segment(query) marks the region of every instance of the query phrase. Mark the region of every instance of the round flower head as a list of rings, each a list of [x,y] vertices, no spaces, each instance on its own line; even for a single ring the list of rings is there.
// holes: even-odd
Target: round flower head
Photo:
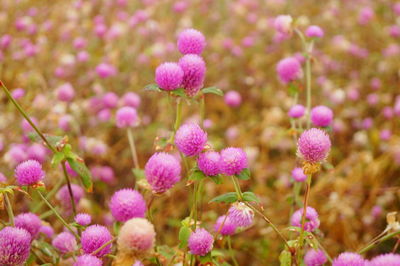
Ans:
[[[322,38],[324,36],[324,32],[319,26],[313,25],[307,28],[305,33],[307,37],[314,38]]]
[[[74,251],[74,250],[77,245],[74,235],[68,232],[63,232],[58,235],[52,240],[52,245],[57,249],[63,254],[68,253]]]
[[[274,27],[278,32],[286,34],[290,32],[293,19],[292,18],[290,15],[280,15],[276,17],[274,21]]]
[[[42,225],[42,222],[40,218],[36,214],[28,212],[29,213],[22,213],[16,216],[14,220],[15,224],[15,227],[24,229],[30,233],[33,239],[37,236],[39,232]]]
[[[82,233],[81,238],[81,242],[83,251],[87,254],[89,254],[93,252],[109,241],[113,238],[109,231],[106,227],[99,225],[95,224],[97,225],[92,225],[86,228]],[[100,257],[101,257],[111,252],[112,243],[103,248],[102,250],[95,254],[95,256]]]
[[[71,84],[69,82],[58,87],[56,91],[57,96],[58,100],[66,102],[68,102],[72,101],[75,95],[75,91]]]
[[[107,108],[115,108],[118,104],[118,99],[119,101],[118,95],[113,92],[109,92],[104,94],[101,100],[104,107]]]
[[[115,192],[110,201],[109,207],[113,216],[117,221],[124,222],[132,218],[141,217],[145,217],[145,213],[147,209],[146,203],[142,195],[138,191],[131,189],[122,189],[116,192]]]
[[[330,151],[331,143],[329,137],[323,130],[315,128],[311,128],[311,129],[304,131],[301,135],[299,139],[297,144],[298,148],[298,152],[303,158],[305,160],[312,163],[316,163],[321,161],[325,159]]]
[[[234,224],[239,227],[246,227],[250,226],[253,222],[254,218],[254,212],[242,202],[235,202],[237,203],[233,203],[228,212],[228,217],[230,220],[232,224]]]
[[[332,266],[365,266],[366,264],[365,260],[362,257],[362,256],[356,253],[346,252],[342,253],[338,256],[338,257],[333,260]]]
[[[230,218],[224,215],[218,218],[214,226],[214,228],[215,232],[219,232],[220,234],[224,236],[227,235],[232,235],[235,233],[237,226],[236,224],[232,222]]]
[[[17,88],[13,90],[12,93],[13,98],[18,99],[22,98],[22,96],[23,98],[25,94],[25,90],[21,88]]]
[[[217,152],[213,151],[209,151],[200,154],[197,160],[197,163],[199,168],[205,175],[210,176],[214,176],[219,174],[220,172],[220,154]]]
[[[213,247],[214,239],[212,235],[206,230],[202,228],[197,228],[196,231],[192,232],[188,240],[188,245],[189,249],[192,254],[197,255],[203,256],[210,252],[211,251]]]
[[[320,224],[320,222],[318,218],[318,214],[316,210],[315,209],[311,207],[307,207],[306,212],[304,227],[305,232],[306,231],[311,232],[318,228]],[[291,218],[291,224],[292,226],[301,227],[302,223],[302,217],[304,209],[302,208],[293,213],[293,214]]]
[[[301,71],[301,66],[298,60],[294,57],[290,57],[280,60],[277,65],[276,70],[281,81],[285,84],[298,79],[301,77],[302,69]]]
[[[325,106],[324,106],[320,105],[322,106],[317,106],[312,109],[311,112],[311,120],[312,122],[315,126],[326,127],[330,125],[333,119],[333,113],[331,109]]]
[[[72,207],[71,203],[71,199],[67,185],[64,185],[58,192],[56,196],[56,197],[60,202],[63,207],[67,209],[71,209]],[[71,184],[72,193],[74,200],[75,204],[77,205],[82,197],[83,197],[84,193],[83,189],[79,186],[75,184]]]
[[[299,118],[303,116],[305,112],[305,107],[302,105],[298,104],[293,106],[292,106],[289,111],[288,113],[289,117],[294,118]]]
[[[199,31],[194,29],[186,29],[179,34],[177,43],[178,49],[182,54],[201,54],[203,50],[205,47],[206,43],[204,35]]]
[[[107,78],[116,75],[117,71],[115,67],[114,66],[107,63],[101,63],[96,67],[96,71],[99,77],[103,78]]]
[[[292,170],[292,175],[293,179],[297,182],[302,182],[306,180],[307,178],[307,177],[304,173],[302,168],[298,167],[297,167]]]
[[[39,231],[41,233],[45,235],[46,237],[51,238],[53,237],[54,233],[54,229],[50,226],[46,225],[42,225]]]
[[[176,183],[181,179],[180,173],[181,171],[181,167],[179,161],[173,156],[169,154],[160,152],[153,154],[148,161],[145,166],[145,174],[147,180],[151,186],[153,191],[157,193],[162,193],[173,187],[172,186]]]
[[[306,254],[304,258],[304,262],[306,266],[320,266],[324,265],[327,261],[327,259],[324,252],[322,250],[318,250],[310,249]]]
[[[118,128],[122,128],[131,127],[135,126],[137,124],[138,120],[136,109],[127,106],[119,109],[118,110],[116,114],[116,124]]]
[[[29,257],[31,241],[31,236],[25,229],[12,227],[4,227],[0,232],[0,265],[11,266],[24,264]]]
[[[121,228],[118,237],[117,242],[119,250],[130,251],[139,251],[141,252],[150,250],[154,247],[156,234],[154,228],[153,224],[150,223],[147,219],[143,218],[132,218],[125,223]]]
[[[179,65],[183,71],[184,75],[183,74],[182,86],[186,89],[186,93],[190,96],[194,96],[200,89],[203,85],[205,77],[206,66],[204,61],[202,57],[195,54],[188,54],[184,56],[179,60]]]
[[[239,148],[229,147],[224,149],[220,152],[221,159],[220,160],[220,166],[221,172],[227,175],[233,175],[241,173],[242,170],[248,167],[247,155],[246,154],[243,150]]]
[[[186,156],[194,156],[199,154],[203,149],[207,141],[207,133],[202,130],[198,124],[192,123],[188,123],[181,126],[177,131],[175,137],[175,143],[178,149]]]
[[[232,91],[234,90],[227,92],[224,97],[224,100],[227,105],[231,107],[236,107],[240,106],[242,99],[240,94],[236,91]]]
[[[122,99],[124,106],[129,106],[134,108],[138,108],[141,102],[141,99],[139,95],[133,92],[127,92],[122,98]]]
[[[92,220],[91,216],[89,214],[85,213],[78,213],[75,217],[74,219],[76,223],[82,226],[86,226],[90,224]]]
[[[38,161],[34,160],[28,160],[21,163],[16,167],[15,172],[15,176],[18,183],[22,186],[27,186],[36,184],[41,181],[43,180],[45,174],[43,170],[42,171],[42,166]]]
[[[366,265],[371,266],[400,266],[400,256],[399,254],[387,253],[389,254],[383,254],[375,257]]]
[[[184,73],[180,66],[177,63],[167,62],[158,66],[155,73],[155,79],[158,86],[163,89],[169,91],[175,90],[181,86],[183,79]]]
[[[74,266],[101,266],[103,265],[102,261],[98,258],[92,255],[88,254],[85,254],[78,257],[73,265]]]

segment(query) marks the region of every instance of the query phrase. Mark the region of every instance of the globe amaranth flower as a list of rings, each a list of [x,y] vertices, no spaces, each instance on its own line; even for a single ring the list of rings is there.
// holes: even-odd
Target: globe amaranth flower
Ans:
[[[74,219],[76,223],[82,226],[86,226],[90,224],[92,220],[92,218],[89,214],[85,213],[78,213],[75,217]]]
[[[22,213],[16,216],[14,220],[15,224],[15,227],[24,229],[30,233],[32,237],[32,239],[36,238],[39,232],[42,225],[42,222],[38,215],[28,212],[26,213]]]
[[[63,207],[68,210],[72,208],[71,199],[69,192],[68,186],[64,184],[57,193],[56,197],[60,202]],[[76,206],[78,204],[81,199],[84,195],[84,191],[80,186],[75,184],[71,184],[71,187],[73,198]]]
[[[240,106],[241,102],[242,102],[242,98],[240,94],[236,91],[230,90],[232,91],[228,91],[224,96],[224,100],[227,105],[231,107],[236,107]]]
[[[400,266],[400,255],[398,254],[389,253],[385,254],[379,255],[375,257],[368,263],[366,264],[369,266]]]
[[[113,216],[117,221],[124,222],[132,218],[141,217],[145,217],[145,213],[147,209],[146,203],[142,195],[137,191],[132,189],[126,188],[128,189],[122,189],[115,192],[111,199],[109,207]]]
[[[331,144],[330,138],[323,130],[316,128],[311,128],[311,129],[304,131],[299,138],[297,145],[298,147],[298,154],[306,161],[313,163],[317,163],[324,160],[327,156],[330,150]]]
[[[311,25],[306,29],[305,34],[307,37],[314,38],[322,38],[324,36],[324,32],[320,27],[315,25]]]
[[[186,29],[179,34],[177,43],[178,49],[182,54],[201,54],[206,45],[205,37],[204,36],[200,31],[193,29]]]
[[[231,223],[236,225],[238,227],[247,227],[251,225],[253,223],[254,219],[254,213],[252,209],[251,209],[242,202],[236,202],[231,205],[231,206],[228,212],[228,218],[230,219]]]
[[[306,180],[307,178],[307,177],[304,173],[302,168],[298,167],[297,167],[292,170],[292,175],[293,179],[297,182],[302,182]]]
[[[227,175],[233,175],[241,173],[242,170],[248,167],[248,162],[246,153],[241,149],[239,148],[230,147],[223,149],[220,153],[220,166],[221,172]]]
[[[161,152],[153,154],[148,161],[145,166],[145,175],[148,182],[151,186],[153,191],[157,193],[162,193],[173,187],[181,178],[181,167],[179,161],[173,156],[169,154]]]
[[[47,225],[42,225],[39,231],[39,232],[43,234],[48,238],[52,238],[54,234],[54,230],[51,226]]]
[[[366,261],[362,258],[362,256],[356,253],[346,252],[342,253],[338,256],[338,257],[333,260],[332,265],[333,266],[364,266],[366,265]]]
[[[78,257],[73,265],[74,266],[102,266],[103,264],[102,260],[98,258],[95,256],[89,254],[85,254]]]
[[[205,175],[210,176],[214,176],[220,174],[220,154],[217,152],[213,151],[209,151],[200,154],[197,160],[198,167]]]
[[[213,247],[214,239],[212,235],[206,230],[202,228],[197,228],[196,231],[192,232],[188,240],[188,245],[189,249],[192,254],[197,255],[203,256],[210,252],[211,251]]]
[[[184,56],[179,60],[179,65],[183,71],[184,75],[183,74],[182,86],[186,89],[186,94],[190,96],[194,96],[200,89],[203,85],[205,77],[206,67],[205,63],[202,57],[198,55],[194,54],[188,54]]]
[[[236,223],[233,223],[229,217],[230,216],[223,215],[218,218],[214,226],[214,228],[215,232],[219,232],[220,234],[224,236],[229,235],[233,235],[235,232],[237,227]]]
[[[140,106],[141,100],[140,96],[137,94],[133,92],[128,92],[124,94],[122,98],[123,104],[125,106],[129,106],[134,108],[138,108]]]
[[[318,228],[320,224],[317,211],[313,208],[308,206],[306,210],[304,229],[306,231],[311,232]],[[302,228],[302,218],[304,210],[303,208],[300,209],[294,212],[291,218],[291,225],[294,226]]]
[[[322,106],[317,106],[312,109],[311,112],[311,120],[312,122],[315,126],[326,127],[330,125],[333,119],[333,113],[331,109],[325,106],[324,106],[320,105]]]
[[[164,90],[171,91],[176,89],[180,87],[182,84],[184,73],[181,67],[176,63],[171,62],[167,62],[160,65],[156,68],[155,75],[155,80],[158,86]]]
[[[25,229],[12,227],[4,227],[0,232],[0,265],[8,266],[19,265],[24,264],[29,257],[31,241],[31,235]]]
[[[325,254],[322,250],[317,250],[311,249],[305,254],[304,261],[305,265],[308,266],[322,266],[327,262],[327,258]]]
[[[305,111],[305,107],[304,106],[300,104],[295,104],[297,105],[292,106],[289,111],[288,113],[289,117],[294,118],[300,118],[304,115]]]
[[[291,82],[300,78],[302,74],[302,71],[301,66],[298,60],[294,57],[287,57],[289,58],[285,58],[278,62],[276,69],[278,76],[282,82],[286,84],[287,83]]]
[[[175,143],[180,152],[181,152],[186,156],[194,156],[199,154],[203,149],[207,141],[207,133],[202,130],[198,124],[192,123],[188,123],[181,126],[177,131],[175,137]]]
[[[288,34],[291,30],[291,28],[293,20],[291,16],[289,15],[280,15],[276,17],[274,21],[274,25],[273,25],[276,31],[277,31],[284,34]]]
[[[100,64],[96,66],[96,72],[100,78],[107,78],[113,76],[115,76],[117,72],[116,68],[112,65],[107,63],[100,63]]]
[[[42,171],[42,166],[38,161],[34,160],[28,160],[21,163],[16,167],[15,172],[15,176],[18,183],[22,186],[28,186],[36,184],[41,181],[43,180],[45,174],[43,170]]]
[[[63,232],[59,234],[52,240],[52,245],[57,249],[63,254],[65,254],[74,251],[77,245],[77,243],[75,237],[71,233],[67,232]]]
[[[104,226],[99,225],[95,224],[97,225],[92,225],[86,228],[82,233],[81,238],[81,242],[83,251],[87,254],[89,254],[95,251],[113,238],[111,234],[108,229]],[[111,252],[112,243],[111,245],[111,243],[97,253],[94,256],[101,257]]]
[[[56,91],[57,96],[58,100],[66,102],[68,102],[72,101],[75,96],[75,91],[71,84],[69,83],[65,83],[57,88]]]
[[[154,227],[147,219],[143,218],[132,218],[125,223],[121,228],[118,237],[117,241],[118,249],[126,252],[137,251],[142,252],[151,250],[154,246],[156,233],[155,232]]]
[[[136,126],[138,122],[137,110],[131,107],[126,106],[119,109],[118,110],[116,114],[116,124],[118,128],[123,128]]]

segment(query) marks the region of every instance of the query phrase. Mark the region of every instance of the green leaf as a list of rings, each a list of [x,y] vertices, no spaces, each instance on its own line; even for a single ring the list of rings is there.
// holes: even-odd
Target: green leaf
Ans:
[[[237,201],[238,199],[237,194],[234,192],[231,192],[224,194],[216,197],[211,200],[210,203],[213,202],[217,202],[232,203]]]
[[[250,170],[247,168],[244,169],[240,172],[242,173],[236,174],[238,175],[234,175],[239,179],[242,180],[246,180],[250,179]]]
[[[291,253],[289,251],[285,250],[283,250],[280,255],[279,257],[280,265],[281,266],[289,266],[293,265],[291,263]]]
[[[170,94],[181,97],[186,97],[185,90],[183,88],[179,88],[170,92],[172,93]]]
[[[220,175],[216,175],[214,176],[210,176],[208,177],[212,180],[217,184],[222,184],[223,182],[223,177]]]
[[[56,152],[53,156],[51,160],[51,166],[54,167],[60,164],[65,158],[65,157],[64,153],[60,152]]]
[[[211,252],[208,253],[204,256],[200,256],[199,258],[201,263],[204,264],[206,264],[212,262],[212,259]]]
[[[63,137],[59,136],[50,135],[46,134],[43,134],[44,136],[47,140],[53,147],[57,145],[57,143],[63,139]],[[34,142],[39,142],[41,143],[43,141],[41,137],[35,132],[30,132],[28,135],[29,139]]]
[[[304,232],[306,233],[306,237],[305,238],[307,242],[313,249],[317,250],[319,245],[318,246],[318,242],[316,238],[313,234],[309,232]]]
[[[146,85],[144,89],[144,90],[149,91],[153,91],[160,92],[163,90],[156,84],[148,84],[150,85]]]
[[[294,83],[290,83],[289,87],[288,88],[290,96],[293,96],[298,93],[298,88]]]
[[[137,181],[145,178],[145,174],[143,169],[139,169],[136,168],[132,169],[132,171],[134,175],[135,176]]]
[[[192,171],[188,179],[194,181],[201,180],[205,178],[205,176],[203,172],[197,169],[197,170]]]
[[[67,160],[72,169],[81,177],[81,180],[85,188],[88,192],[92,192],[93,188],[93,186],[91,174],[89,170],[84,163],[79,162],[71,158],[67,158]]]
[[[253,202],[257,202],[258,204],[259,200],[255,194],[253,192],[247,191],[248,192],[244,192],[243,195],[243,199],[244,201]]]
[[[179,233],[179,242],[180,240],[179,248],[182,249],[186,249],[188,242],[188,240],[190,236],[191,231],[189,227],[184,225],[184,226],[181,227]]]
[[[214,94],[219,96],[223,96],[224,94],[224,92],[220,89],[216,87],[208,87],[203,89],[202,88],[202,92],[205,94]]]

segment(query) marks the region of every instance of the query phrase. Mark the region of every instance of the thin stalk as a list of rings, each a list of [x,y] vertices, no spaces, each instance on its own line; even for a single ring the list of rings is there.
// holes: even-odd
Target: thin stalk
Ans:
[[[235,258],[231,243],[231,238],[229,235],[227,238],[228,247],[230,255],[235,266],[239,266],[239,265]]]
[[[172,135],[171,136],[169,140],[170,143],[173,143],[174,141],[175,136],[176,132],[179,128],[182,120],[182,110],[183,104],[182,99],[179,98],[175,101],[177,101],[176,108],[176,114],[174,126],[174,130]]]
[[[76,211],[76,207],[73,193],[70,180],[68,174],[66,167],[66,161],[62,162],[62,166],[65,179],[66,180],[69,194],[71,203],[72,205],[73,214],[75,217],[77,213]]]
[[[38,193],[41,198],[50,209],[52,210],[54,214],[62,223],[79,241],[80,239],[79,235],[71,228],[71,227],[62,217],[57,211],[51,204],[38,189],[37,191]]]
[[[32,127],[40,137],[46,144],[53,153],[57,153],[55,149],[49,142],[46,138],[36,126],[29,117],[20,105],[15,100],[8,89],[7,88],[2,81],[0,81],[0,85],[3,89],[6,94],[7,97],[14,105],[21,114],[27,121]]]
[[[10,199],[9,198],[7,193],[3,193],[5,202],[6,208],[9,218],[9,223],[12,225],[10,226],[14,226],[14,215]]]
[[[307,53],[306,66],[306,80],[307,100],[307,128],[310,128],[311,118],[311,101],[312,103],[311,94],[312,89],[311,86],[311,54],[313,47],[313,41],[311,41],[308,48],[306,52]]]
[[[203,93],[200,97],[200,126],[203,127],[204,127],[205,111],[205,96]]]
[[[224,219],[218,229],[214,236],[214,239],[216,239],[223,227],[228,217],[229,209],[228,209],[225,215]]]
[[[363,248],[357,253],[362,254],[366,252],[375,246],[375,245],[385,241],[391,238],[400,234],[400,231],[397,231],[386,235],[375,241],[367,246]]]
[[[332,261],[333,261],[331,257],[327,251],[323,246],[318,240],[317,237],[314,236],[315,240],[316,240],[318,245],[323,252],[324,252],[330,263],[332,263]]]
[[[306,189],[304,199],[303,210],[301,222],[301,228],[299,246],[298,255],[300,260],[302,251],[301,253],[303,247],[304,237],[304,228],[306,216],[306,214],[308,203],[311,185],[311,183],[312,175],[308,175],[307,178]]]
[[[127,131],[128,139],[130,147],[130,149],[132,154],[134,166],[135,169],[139,169],[140,168],[139,164],[138,157],[135,144],[133,133],[131,128],[128,128]]]
[[[62,185],[63,183],[63,179],[60,178],[58,183],[53,187],[51,191],[48,192],[46,196],[46,199],[49,200],[52,198]],[[44,204],[45,204],[44,201],[40,201],[33,209],[32,212],[36,213],[37,212],[41,209]]]
[[[96,255],[98,253],[106,247],[116,241],[116,240],[115,236],[114,238],[105,243],[97,249],[90,254],[92,255]]]
[[[238,182],[234,176],[231,176],[232,181],[234,185],[235,189],[236,192],[239,200],[242,200],[243,198],[242,192],[241,191],[240,186]]]

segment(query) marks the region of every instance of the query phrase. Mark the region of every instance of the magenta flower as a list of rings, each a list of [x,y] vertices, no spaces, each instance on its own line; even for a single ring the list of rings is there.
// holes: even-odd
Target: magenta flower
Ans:
[[[205,77],[206,67],[205,63],[202,57],[195,54],[188,54],[184,56],[179,60],[179,65],[183,71],[184,75],[183,74],[182,86],[186,89],[186,93],[190,96],[194,96],[200,89],[203,85]]]
[[[275,30],[279,32],[279,33],[286,34],[290,33],[291,29],[292,22],[293,20],[291,16],[289,15],[280,15],[276,17],[274,21],[274,26]]]
[[[89,254],[95,251],[113,238],[109,231],[106,227],[99,225],[95,224],[97,225],[92,225],[86,228],[82,233],[81,238],[81,242],[83,251],[87,254]],[[95,256],[100,257],[110,253],[111,251],[112,244],[109,244],[95,255]]]
[[[116,68],[112,65],[107,63],[101,63],[96,67],[96,71],[99,76],[99,77],[103,78],[107,78],[113,76],[115,76],[117,72]]]
[[[220,154],[217,152],[213,151],[209,151],[200,154],[197,160],[197,163],[199,168],[205,175],[210,176],[214,176],[220,174]]]
[[[322,250],[317,250],[311,249],[305,254],[304,261],[305,265],[308,266],[322,266],[327,262],[327,258]]]
[[[230,147],[223,149],[220,153],[220,168],[222,173],[226,175],[233,175],[240,174],[242,170],[248,167],[247,155],[246,154],[243,150],[239,148]]]
[[[16,216],[14,220],[15,224],[15,227],[24,229],[30,233],[32,237],[32,239],[36,238],[39,232],[42,225],[42,222],[40,218],[36,214],[29,212],[25,213],[22,213]]]
[[[177,131],[175,137],[175,143],[178,149],[186,156],[194,156],[199,154],[203,149],[207,141],[207,133],[202,130],[198,124],[192,123],[188,123],[181,126]]]
[[[306,30],[305,34],[307,37],[314,38],[322,38],[324,36],[324,32],[320,27],[315,25],[310,25]]]
[[[162,193],[173,187],[174,184],[178,182],[181,178],[180,174],[181,168],[179,161],[173,156],[169,154],[160,152],[153,154],[148,161],[145,166],[145,172],[146,178],[155,193]]]
[[[122,99],[124,107],[125,106],[129,106],[134,108],[138,108],[140,106],[141,100],[140,96],[137,94],[133,92],[127,92],[127,93],[123,95]]]
[[[316,163],[325,160],[330,150],[331,144],[329,137],[323,130],[315,128],[311,128],[311,129],[304,131],[301,135],[299,139],[297,144],[298,148],[298,154],[305,160],[312,163]]]
[[[240,105],[242,101],[241,95],[236,91],[231,90],[226,93],[224,97],[224,100],[227,105],[231,107],[236,107],[240,106]]]
[[[333,119],[333,113],[331,109],[325,106],[320,105],[315,107],[311,110],[311,120],[312,122],[315,126],[326,127],[330,125]]]
[[[379,255],[375,257],[368,263],[365,263],[369,266],[400,266],[400,255],[398,254],[389,253],[385,254]]]
[[[118,128],[123,128],[136,126],[138,122],[138,118],[137,114],[136,109],[126,106],[119,109],[118,110],[116,114],[116,124]]]
[[[177,43],[178,49],[182,54],[201,54],[206,45],[205,37],[204,36],[200,31],[193,29],[186,29],[179,34]]]
[[[188,241],[188,245],[189,249],[192,254],[197,255],[203,256],[210,252],[211,251],[213,247],[214,239],[212,235],[206,230],[202,228],[197,228],[196,231],[192,232],[190,236]]]
[[[65,83],[57,88],[56,91],[57,96],[58,100],[66,102],[68,102],[72,101],[75,95],[75,91],[71,84],[69,83]]]
[[[137,191],[132,189],[126,188],[128,189],[122,189],[115,192],[110,201],[109,207],[113,216],[117,221],[124,222],[132,218],[141,217],[141,218],[145,217],[145,213],[147,209],[146,203],[142,195]]]
[[[298,60],[294,57],[289,57],[279,61],[277,65],[276,70],[281,81],[286,84],[287,83],[291,82],[300,78],[302,74],[302,71],[301,66]]]
[[[297,182],[304,182],[307,178],[307,177],[304,173],[302,168],[298,167],[297,167],[292,170],[292,175],[293,179]]]
[[[228,235],[232,235],[235,233],[237,226],[236,224],[231,221],[231,218],[227,217],[224,215],[219,217],[214,225],[214,228],[215,232],[219,232],[220,234],[224,236]]]
[[[39,232],[43,234],[48,238],[52,238],[54,234],[54,230],[51,226],[47,225],[42,225],[39,231]]]
[[[25,263],[29,256],[30,250],[31,240],[31,236],[25,229],[19,228],[9,227],[5,227],[0,230],[0,265],[10,266],[15,265],[20,265]]]
[[[86,226],[90,224],[92,220],[92,218],[89,214],[85,213],[78,213],[75,217],[74,219],[76,223],[82,226]]]
[[[65,185],[61,187],[61,188],[57,193],[56,197],[60,202],[63,207],[68,210],[72,209],[71,199],[67,185]],[[75,184],[71,184],[72,193],[75,204],[76,205],[78,204],[81,199],[84,195],[84,190],[79,186]]]
[[[22,186],[28,186],[36,184],[41,181],[43,180],[45,174],[43,170],[42,171],[42,166],[38,161],[34,160],[28,160],[21,163],[16,167],[15,172],[15,176],[18,183]]]
[[[155,73],[155,78],[157,85],[161,88],[165,90],[170,91],[174,90],[180,87],[182,84],[184,73],[181,67],[176,63],[171,62],[167,62],[158,66]]]
[[[154,247],[156,234],[153,225],[147,219],[143,218],[132,218],[125,223],[121,228],[117,239],[118,249],[129,252],[136,251],[141,251],[141,252],[150,250]]]
[[[71,233],[67,232],[63,232],[58,235],[52,240],[52,245],[57,249],[63,254],[68,253],[74,251],[77,245],[77,243],[75,237]]]
[[[313,208],[308,206],[306,210],[306,214],[305,218],[304,229],[306,231],[311,232],[318,228],[320,224],[317,211]],[[291,218],[291,225],[293,226],[300,227],[301,229],[302,223],[302,217],[304,209],[302,208],[294,212]]]
[[[74,266],[102,266],[103,264],[102,260],[92,255],[88,254],[85,254],[78,257],[73,265]]]
[[[356,253],[346,252],[342,253],[338,256],[338,257],[333,260],[332,266],[364,266],[366,265],[366,261],[362,258],[362,256]]]
[[[237,226],[238,227],[247,227],[251,225],[253,223],[254,219],[254,212],[242,202],[236,202],[231,205],[231,206],[228,212],[228,218],[230,219],[231,223]]]
[[[289,117],[294,118],[300,118],[304,115],[305,111],[305,107],[302,105],[298,104],[291,107],[288,113]]]

